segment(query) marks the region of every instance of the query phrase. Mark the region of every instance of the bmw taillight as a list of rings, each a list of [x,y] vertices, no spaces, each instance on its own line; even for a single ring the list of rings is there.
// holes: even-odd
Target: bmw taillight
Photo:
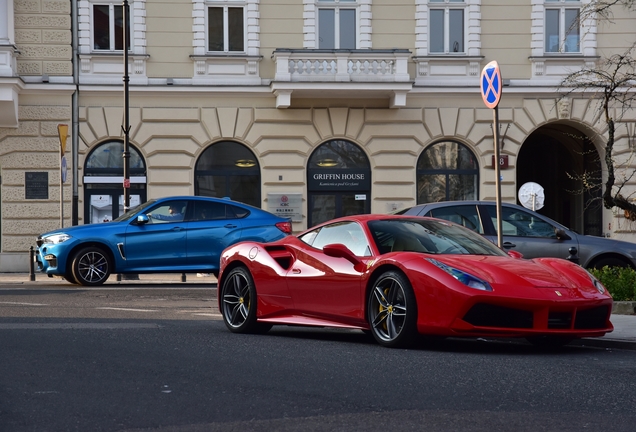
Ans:
[[[276,227],[280,230],[286,234],[291,234],[292,232],[292,225],[290,221],[286,221],[284,222],[280,222],[276,223]]]

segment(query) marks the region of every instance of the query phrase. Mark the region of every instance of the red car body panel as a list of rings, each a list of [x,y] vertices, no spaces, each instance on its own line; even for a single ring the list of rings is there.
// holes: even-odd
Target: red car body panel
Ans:
[[[371,248],[371,256],[359,257],[357,265],[344,258],[330,256],[300,240],[300,236],[289,236],[272,243],[243,242],[229,247],[222,255],[218,286],[222,288],[225,274],[237,265],[244,265],[252,275],[258,296],[257,321],[275,324],[281,324],[369,329],[366,314],[368,291],[377,275],[389,269],[397,269],[406,275],[412,285],[417,305],[417,329],[420,334],[469,337],[489,336],[512,337],[526,337],[546,335],[559,335],[573,337],[588,337],[601,336],[614,330],[610,320],[613,298],[606,292],[599,292],[586,270],[564,259],[546,258],[527,260],[504,256],[433,254],[417,252],[392,252],[380,254],[367,225],[370,220],[413,217],[379,215],[359,215],[336,220],[354,221],[363,227]],[[492,286],[492,291],[484,291],[468,287],[428,259],[433,259],[478,277]]]

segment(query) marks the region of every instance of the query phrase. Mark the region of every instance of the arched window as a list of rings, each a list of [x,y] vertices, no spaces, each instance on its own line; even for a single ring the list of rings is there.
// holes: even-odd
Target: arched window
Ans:
[[[222,141],[209,146],[201,155],[195,166],[195,195],[218,197],[228,197],[236,201],[242,202],[260,208],[261,200],[260,167],[253,152],[244,145],[229,141]]]
[[[477,160],[473,153],[463,144],[453,141],[442,141],[427,147],[418,160],[417,171],[417,204],[451,200],[469,200],[478,199],[478,189],[479,173]]]
[[[123,172],[124,164],[123,159],[124,143],[120,141],[111,141],[102,144],[93,149],[86,159],[84,174],[86,176],[123,176]],[[135,147],[129,145],[130,156],[129,161],[130,174],[136,176],[146,176],[146,168],[143,158]]]

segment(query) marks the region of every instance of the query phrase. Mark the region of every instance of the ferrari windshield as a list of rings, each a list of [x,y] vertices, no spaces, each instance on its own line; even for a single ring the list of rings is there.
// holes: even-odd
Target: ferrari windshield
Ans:
[[[417,218],[398,218],[394,219],[374,220],[368,222],[368,226],[378,249],[381,254],[398,251],[411,251],[435,254],[460,254],[483,255],[494,255],[507,256],[505,252],[480,235],[469,230],[449,222]]]

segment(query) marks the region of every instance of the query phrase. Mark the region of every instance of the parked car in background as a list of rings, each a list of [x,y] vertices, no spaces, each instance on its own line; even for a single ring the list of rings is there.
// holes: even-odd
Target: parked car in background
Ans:
[[[580,265],[586,268],[601,268],[605,266],[615,266],[636,268],[636,244],[607,238],[578,234],[557,222],[535,212],[514,204],[502,203],[502,236],[504,249],[520,252],[524,258],[551,257],[568,258],[572,247],[576,248]],[[455,222],[481,234],[496,244],[497,240],[497,220],[496,203],[488,201],[446,201],[418,205],[393,212],[395,214],[430,216]]]
[[[196,196],[177,196],[150,200],[134,208],[111,222],[68,227],[45,233],[38,237],[36,259],[40,271],[50,276],[60,276],[72,283],[83,285],[99,285],[104,283],[111,274],[169,273],[197,272],[218,274],[221,253],[226,247],[243,240],[266,242],[278,240],[291,233],[291,221],[258,208],[230,200]]]
[[[613,330],[611,322],[612,298],[599,281],[582,267],[563,259],[545,258],[526,260],[511,256],[481,236],[461,226],[439,219],[378,214],[350,216],[328,221],[298,235],[288,236],[273,243],[244,242],[231,246],[223,252],[218,284],[218,304],[227,328],[234,333],[264,333],[274,325],[293,325],[358,329],[369,332],[380,345],[388,347],[408,346],[417,334],[446,337],[509,337],[524,338],[538,346],[561,346],[576,338],[601,336]]]

